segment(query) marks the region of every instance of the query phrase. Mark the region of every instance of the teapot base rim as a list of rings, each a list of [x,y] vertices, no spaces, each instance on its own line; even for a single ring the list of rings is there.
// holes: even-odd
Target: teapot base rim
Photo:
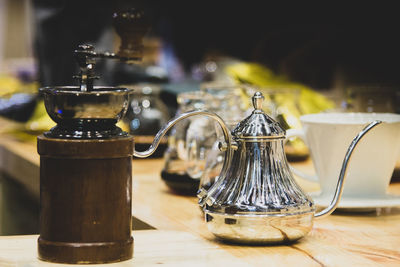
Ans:
[[[225,242],[252,245],[271,245],[291,243],[305,236],[313,228],[314,211],[310,211],[296,214],[286,215],[283,214],[279,215],[239,215],[241,216],[215,213],[204,210],[207,226],[210,232],[211,232],[219,239]]]

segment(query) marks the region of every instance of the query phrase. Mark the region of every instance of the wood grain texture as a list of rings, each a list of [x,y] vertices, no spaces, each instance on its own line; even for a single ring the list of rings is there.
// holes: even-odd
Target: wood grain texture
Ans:
[[[158,266],[162,264],[170,266],[330,266],[400,266],[400,207],[392,208],[381,208],[366,213],[336,212],[327,218],[315,221],[313,230],[306,237],[291,245],[285,246],[242,246],[226,244],[217,240],[208,231],[201,212],[197,204],[197,198],[177,195],[170,191],[161,179],[160,175],[163,164],[163,159],[133,159],[133,187],[132,212],[134,216],[156,228],[158,230],[135,231],[135,252],[133,260],[106,266]],[[23,266],[23,262],[30,266],[60,266],[47,264],[37,260],[35,242],[29,241],[38,237],[32,236],[25,237],[0,237],[0,267],[5,262],[4,266]],[[13,154],[21,161],[37,162],[34,168],[38,169],[38,155],[34,153],[35,149],[21,149],[26,145],[1,137],[0,142],[0,147],[6,148],[6,154]],[[298,179],[299,184],[309,191],[318,190],[318,185]],[[393,194],[400,194],[400,183],[390,184],[389,192]],[[311,172],[310,162],[297,163],[297,166]],[[18,252],[22,255],[29,254],[26,258],[7,255],[16,255]],[[6,155],[0,155],[0,159]]]
[[[38,151],[40,155],[40,236],[38,240],[38,254],[41,259],[52,262],[65,263],[101,263],[122,261],[132,258],[133,252],[133,239],[131,235],[132,216],[131,211],[133,137],[104,140],[72,140],[47,138],[42,135],[38,137]]]
[[[91,265],[78,265],[56,264],[41,261],[37,258],[35,245],[36,244],[37,235],[25,236],[10,236],[0,238],[0,266],[14,266],[45,267],[53,266],[55,267],[88,266],[94,266],[111,267],[116,266],[120,267],[155,266],[222,266],[251,266],[251,265],[237,258],[232,257],[226,252],[222,250],[215,244],[204,240],[189,233],[180,231],[145,230],[147,231],[135,231],[135,254],[133,259],[118,263]]]
[[[400,217],[400,208],[382,208],[366,213],[351,213],[337,212],[325,219],[315,220],[313,229],[308,236],[289,246],[241,246],[225,244],[217,240],[208,231],[197,203],[197,198],[176,195],[168,189],[159,176],[163,165],[163,160],[133,160],[133,167],[135,174],[133,184],[134,197],[133,202],[133,215],[149,223],[158,229],[181,230],[197,235],[210,242],[217,244],[219,248],[229,253],[234,257],[240,258],[253,266],[263,266],[267,263],[273,266],[400,266]],[[300,184],[309,191],[318,190],[318,185],[303,180],[297,179]],[[400,194],[400,184],[392,184],[388,192]],[[301,166],[305,171],[311,166]],[[152,174],[147,170],[152,168]]]

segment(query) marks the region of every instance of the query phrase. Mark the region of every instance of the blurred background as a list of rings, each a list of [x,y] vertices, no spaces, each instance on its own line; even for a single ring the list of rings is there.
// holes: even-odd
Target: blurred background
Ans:
[[[120,39],[112,25],[112,13],[134,7],[144,9],[150,28],[144,39],[144,58],[141,64],[130,65],[112,60],[99,61],[95,72],[101,76],[95,84],[112,86],[146,84],[154,84],[158,89],[157,97],[167,105],[169,117],[175,114],[177,107],[176,95],[181,92],[198,90],[204,82],[240,83],[273,91],[294,87],[299,98],[300,111],[292,112],[295,117],[303,113],[317,112],[327,110],[375,112],[379,111],[400,112],[398,63],[399,59],[399,42],[396,37],[398,25],[394,9],[386,5],[325,5],[314,3],[289,4],[221,1],[166,1],[120,0],[116,1],[72,0],[0,0],[0,115],[21,122],[27,122],[24,130],[39,131],[49,128],[52,122],[47,121],[36,89],[46,86],[76,85],[78,81],[72,77],[80,71],[72,54],[79,44],[88,43],[93,44],[97,51],[118,51]],[[330,103],[316,96],[322,94]]]
[[[117,51],[119,39],[112,25],[112,13],[127,7],[139,7],[145,10],[150,22],[151,28],[144,41],[145,57],[141,65],[128,65],[110,61],[101,62],[96,68],[101,77],[97,84],[107,85],[132,84],[140,82],[163,83],[166,91],[174,93],[198,88],[201,82],[213,80],[238,79],[242,82],[255,83],[252,77],[238,77],[234,73],[227,74],[224,68],[237,62],[259,64],[277,80],[295,82],[319,91],[339,91],[343,94],[349,94],[363,87],[385,87],[387,92],[392,87],[398,87],[400,80],[398,73],[399,51],[399,42],[396,37],[398,26],[393,8],[381,4],[357,6],[319,5],[314,3],[288,4],[247,2],[215,1],[155,1],[121,0],[117,1],[69,0],[0,0],[0,71],[2,79],[2,95],[9,93],[3,88],[23,85],[16,83],[7,85],[7,78],[16,78],[25,85],[35,81],[37,86],[71,85],[77,82],[72,78],[79,70],[72,56],[73,50],[81,43],[93,43],[98,51]]]
[[[300,127],[299,116],[309,113],[338,111],[383,112],[400,113],[399,43],[396,33],[399,25],[392,7],[387,5],[342,5],[311,3],[273,3],[214,1],[191,1],[119,0],[115,1],[73,0],[0,0],[0,115],[19,123],[15,134],[23,139],[35,139],[37,134],[49,129],[54,125],[45,112],[38,88],[48,86],[78,85],[78,80],[72,77],[80,72],[72,53],[80,44],[89,43],[95,46],[96,51],[118,51],[120,39],[113,26],[113,14],[132,8],[144,10],[150,28],[143,39],[144,57],[140,64],[128,64],[114,60],[98,60],[95,71],[101,78],[95,81],[96,85],[135,87],[136,94],[125,119],[120,126],[140,138],[145,147],[157,129],[178,112],[177,97],[179,93],[199,90],[207,84],[235,84],[246,85],[248,89],[241,89],[242,99],[246,102],[255,89],[263,91],[267,96],[266,111],[288,128]],[[307,155],[303,145],[288,147],[288,155]],[[164,154],[161,149],[157,156]]]
[[[278,3],[274,1],[183,1],[171,0],[165,1],[41,0],[0,0],[0,117],[12,123],[13,127],[6,127],[2,123],[0,133],[7,132],[24,141],[33,142],[38,134],[51,128],[54,124],[46,113],[37,88],[48,86],[75,85],[79,82],[72,77],[80,72],[72,54],[79,44],[88,43],[95,45],[96,51],[118,51],[120,40],[113,27],[112,14],[132,7],[144,9],[150,28],[144,39],[144,55],[142,63],[131,65],[111,60],[98,61],[96,72],[101,78],[94,83],[98,85],[135,87],[136,91],[125,120],[120,126],[133,134],[146,146],[160,126],[182,109],[177,97],[191,91],[208,91],[217,85],[241,85],[238,93],[244,103],[243,115],[249,105],[248,98],[256,89],[263,91],[267,99],[264,109],[287,128],[300,127],[299,116],[309,113],[338,111],[385,112],[400,113],[400,92],[398,22],[395,8],[386,4],[339,5],[333,2],[323,4],[316,2]],[[286,147],[289,160],[307,160],[308,153],[303,144],[294,141]],[[17,185],[8,185],[10,179],[1,179],[3,186],[19,190]],[[156,156],[162,157],[168,146],[165,140],[163,150]],[[37,214],[37,210],[27,207],[27,214]],[[32,230],[20,226],[30,234],[38,225],[31,225]],[[2,204],[9,212],[14,209],[8,205]],[[14,192],[8,189],[2,192]]]

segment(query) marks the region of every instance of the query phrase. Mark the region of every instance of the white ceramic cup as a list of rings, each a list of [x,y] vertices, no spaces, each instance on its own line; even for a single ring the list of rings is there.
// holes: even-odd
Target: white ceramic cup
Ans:
[[[311,180],[318,181],[321,189],[320,197],[333,197],[345,154],[353,139],[369,122],[379,120],[383,122],[372,130],[363,138],[355,149],[348,165],[347,175],[342,197],[361,198],[385,195],[397,160],[400,155],[400,114],[382,113],[319,113],[300,116],[302,130],[291,129],[287,131],[287,139],[295,137],[301,138],[309,148],[311,157],[316,171],[317,177],[304,174],[291,166],[292,171],[299,176]]]

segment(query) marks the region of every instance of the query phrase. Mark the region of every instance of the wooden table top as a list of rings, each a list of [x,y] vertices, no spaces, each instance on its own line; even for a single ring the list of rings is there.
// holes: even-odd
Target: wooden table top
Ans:
[[[243,246],[221,243],[208,231],[195,197],[177,195],[170,191],[161,179],[160,174],[163,164],[163,159],[133,159],[133,216],[153,226],[155,230],[133,230],[135,240],[134,259],[106,266],[150,266],[163,264],[169,266],[328,266],[400,266],[400,207],[390,208],[379,208],[369,213],[337,212],[326,218],[314,221],[314,228],[306,237],[291,245],[277,246]],[[39,196],[39,157],[34,143],[23,143],[3,135],[0,139],[0,169],[8,173],[35,195]],[[27,236],[0,236],[0,266],[63,266],[44,262],[37,259],[36,248],[36,234]],[[296,178],[300,185],[308,191],[318,190],[318,185]],[[390,184],[389,193],[400,194],[400,183]],[[299,168],[310,169],[310,162],[296,163]]]

